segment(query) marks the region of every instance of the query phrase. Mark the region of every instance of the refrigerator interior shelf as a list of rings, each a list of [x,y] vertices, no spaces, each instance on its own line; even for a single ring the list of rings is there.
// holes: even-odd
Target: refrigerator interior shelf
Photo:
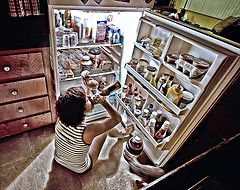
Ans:
[[[117,44],[103,43],[95,43],[91,41],[88,43],[83,43],[79,44],[76,46],[70,47],[72,46],[68,47],[57,47],[57,50],[70,49],[83,48],[87,47],[89,48],[96,47],[111,46],[121,46],[122,48],[122,44],[121,43]]]
[[[139,49],[148,55],[148,57],[157,63],[158,63],[158,67],[160,63],[160,58],[153,55],[153,54],[143,47],[142,47],[140,43],[136,42],[134,42],[134,45]]]
[[[109,54],[109,50],[104,47],[100,47],[100,48],[107,56],[111,61],[119,65],[120,64],[120,60],[122,59],[115,57],[117,56],[113,54],[110,52]]]
[[[93,74],[88,75],[91,77],[95,77],[99,76],[108,75],[115,74],[115,76],[117,71],[114,70],[114,71],[105,72]],[[70,81],[82,79],[82,76],[74,76],[76,77],[68,78],[61,78],[61,81]]]
[[[145,79],[135,71],[132,67],[127,64],[125,66],[126,70],[130,73],[142,83],[150,92],[154,94],[154,96],[158,99],[163,103],[164,103],[167,108],[168,108],[177,115],[178,115],[183,111],[187,110],[188,108],[188,107],[181,109],[173,103],[158,90],[153,86]]]

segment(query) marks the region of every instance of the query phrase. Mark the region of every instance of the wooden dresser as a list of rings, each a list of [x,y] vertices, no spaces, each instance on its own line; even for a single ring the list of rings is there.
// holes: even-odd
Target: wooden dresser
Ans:
[[[51,72],[51,68],[49,58],[49,48],[36,48],[32,49],[13,50],[5,51],[0,51],[0,138],[35,128],[50,124],[56,122],[55,103],[54,84]]]

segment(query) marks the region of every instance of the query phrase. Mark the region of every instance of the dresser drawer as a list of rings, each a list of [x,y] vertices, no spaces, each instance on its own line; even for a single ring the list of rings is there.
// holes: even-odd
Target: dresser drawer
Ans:
[[[43,63],[42,53],[41,52],[38,52],[34,53],[18,54],[12,55],[0,56],[0,82],[3,81],[15,80],[25,78],[32,76],[40,76],[44,74]]]
[[[19,81],[15,82],[5,83],[0,84],[1,93],[0,100],[0,104],[28,98],[31,98],[39,96],[47,95],[47,91],[45,78],[43,76],[42,78],[38,78],[26,80]]]
[[[38,98],[19,102],[6,105],[1,105],[0,108],[0,115],[1,115],[0,119],[0,123],[2,122],[6,122],[12,120],[21,118],[46,112],[51,109],[50,108],[49,105],[49,101],[48,97],[41,97],[43,98]]]
[[[48,113],[46,113],[30,117],[6,123],[2,124],[0,124],[0,138],[6,136],[14,134],[28,130],[35,128],[36,128],[53,123],[52,121],[51,114],[49,111]]]

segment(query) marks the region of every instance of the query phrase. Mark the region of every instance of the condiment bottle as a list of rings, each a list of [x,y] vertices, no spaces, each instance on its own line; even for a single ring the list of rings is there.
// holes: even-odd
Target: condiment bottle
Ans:
[[[126,95],[128,88],[128,86],[127,85],[123,85],[122,89],[121,98],[124,102],[125,100]]]
[[[166,136],[167,130],[170,124],[170,122],[166,120],[163,124],[161,128],[157,131],[154,137],[155,139],[158,143],[162,141]]]
[[[153,104],[149,104],[147,109],[149,110],[149,114],[147,119],[149,119],[152,113],[153,107],[154,107]]]
[[[138,92],[136,90],[133,95],[133,97],[131,101],[130,102],[130,108],[133,113],[134,113],[134,111],[136,108],[135,104],[135,100],[136,100],[138,96]]]
[[[157,86],[155,78],[155,74],[153,74],[151,80],[150,79],[150,84],[152,84],[156,89],[157,87]]]
[[[152,119],[156,119],[157,115],[157,112],[156,111],[152,111],[150,118],[150,119],[154,118]]]
[[[179,100],[183,97],[183,93],[181,90],[180,82],[178,85],[173,87],[169,88],[167,93],[166,96],[166,97],[176,105],[180,104],[179,103]]]
[[[121,86],[121,85],[119,81],[118,81],[114,82],[115,83],[108,85],[110,86],[105,87],[100,94],[102,96],[108,96],[109,95],[116,90],[122,87]]]
[[[148,109],[145,109],[144,108],[143,113],[139,118],[140,121],[144,127],[147,125],[147,118],[149,114],[149,110]]]
[[[166,83],[167,77],[166,75],[162,75],[158,80],[157,85],[157,89],[160,90],[162,85]]]
[[[160,120],[156,120],[155,131],[156,133],[158,131],[166,120],[166,117],[161,117],[161,119]]]
[[[128,85],[128,89],[126,95],[129,96],[133,95],[132,87],[132,83],[129,83]]]
[[[168,90],[171,86],[171,84],[174,78],[172,75],[169,75],[168,79],[167,79],[166,83],[161,86],[160,91],[163,95],[166,95]]]
[[[126,146],[123,152],[123,155],[126,160],[131,160],[135,157],[136,158],[140,155],[143,150],[143,143],[141,137],[136,135],[136,136],[130,138],[126,144]]]
[[[147,126],[146,127],[147,132],[153,137],[154,137],[155,131],[155,129],[156,119],[152,118],[152,120],[151,118]]]

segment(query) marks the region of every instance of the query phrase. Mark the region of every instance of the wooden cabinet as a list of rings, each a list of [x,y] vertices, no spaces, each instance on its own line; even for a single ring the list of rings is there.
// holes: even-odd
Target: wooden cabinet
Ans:
[[[34,49],[13,50],[0,52],[0,87],[1,91],[0,102],[0,137],[2,137],[14,134],[53,123],[56,121],[55,104],[54,82],[51,73],[51,69],[49,55],[49,48],[32,48]]]

